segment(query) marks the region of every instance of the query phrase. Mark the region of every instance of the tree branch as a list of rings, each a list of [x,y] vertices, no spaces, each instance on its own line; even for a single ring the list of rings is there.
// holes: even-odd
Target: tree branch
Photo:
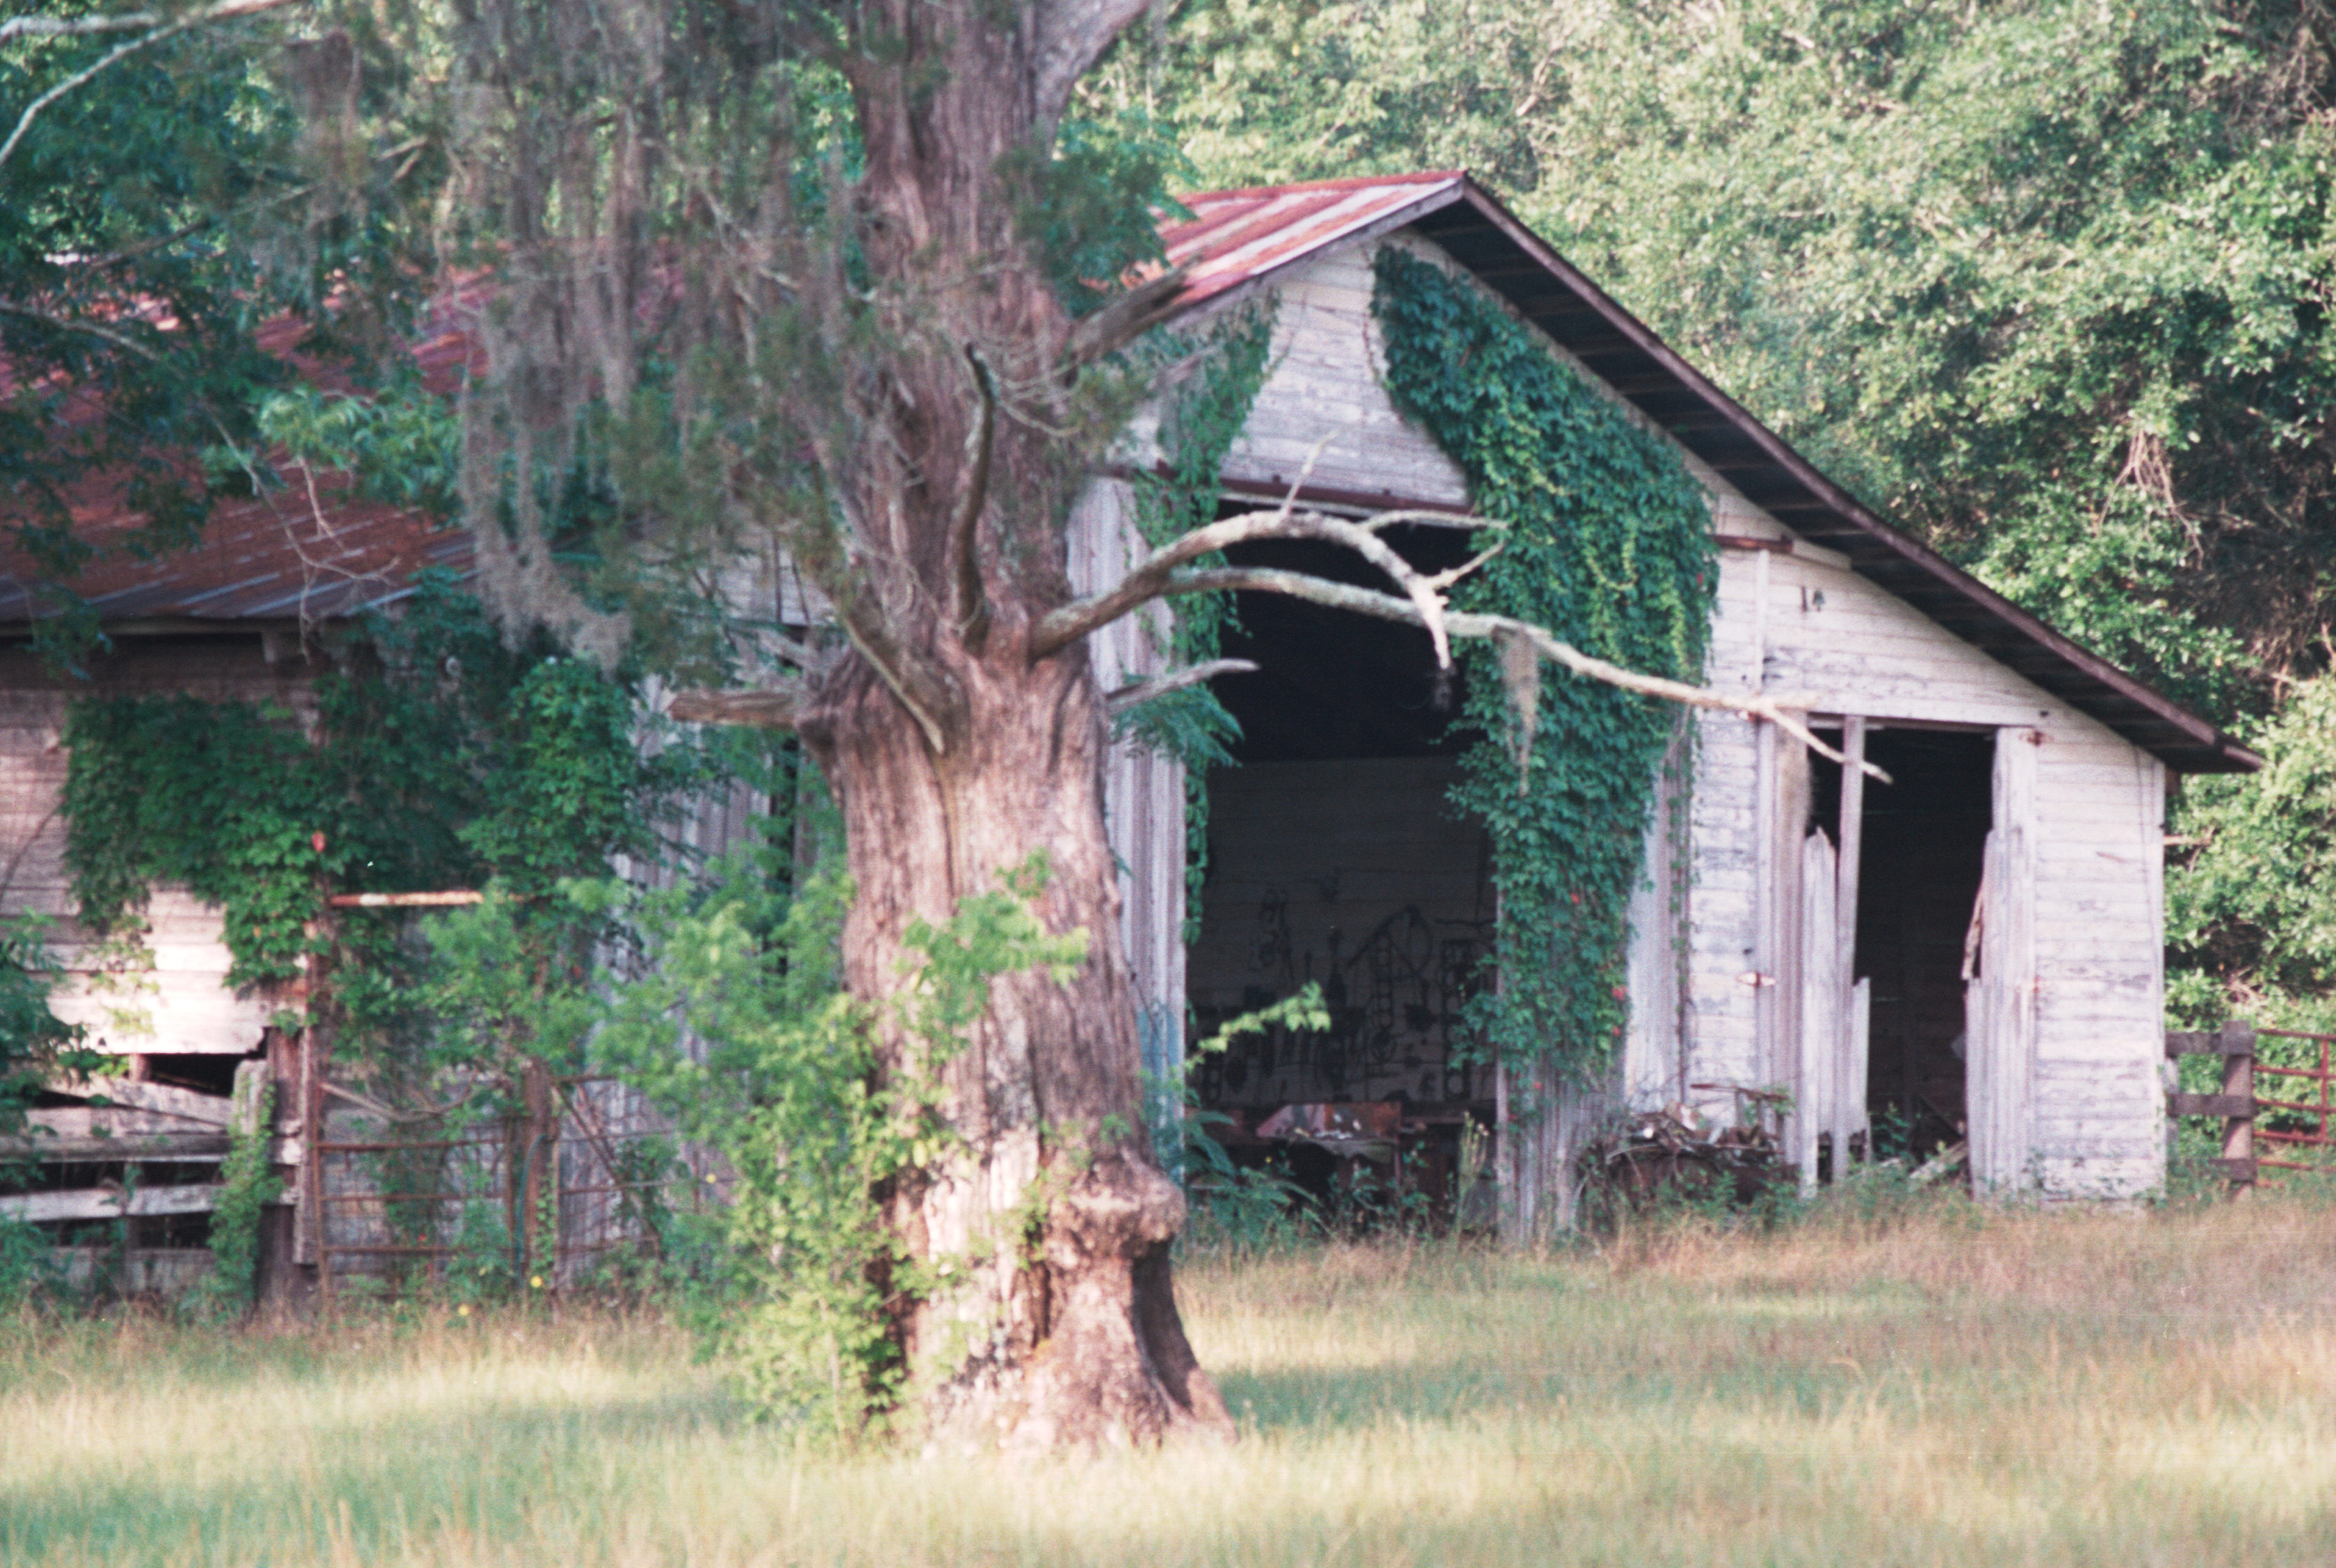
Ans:
[[[1124,686],[1108,694],[1105,700],[1107,713],[1114,718],[1140,704],[1168,692],[1206,682],[1220,675],[1256,672],[1260,666],[1246,659],[1219,659],[1166,673],[1143,682]]]
[[[1528,643],[1539,655],[1575,674],[1633,692],[1695,707],[1741,713],[1770,721],[1833,761],[1856,767],[1885,785],[1893,781],[1888,773],[1872,763],[1852,760],[1817,737],[1773,698],[1729,693],[1635,672],[1582,653],[1541,627],[1506,616],[1453,612],[1443,618],[1452,636],[1472,638],[1512,637]],[[1283,569],[1232,567],[1176,573],[1169,579],[1164,595],[1229,591],[1270,592],[1425,629],[1425,621],[1411,601],[1387,594]]]
[[[1035,103],[1041,124],[1051,130],[1065,111],[1076,84],[1104,54],[1121,32],[1144,12],[1153,0],[1041,0],[1037,9]]]
[[[162,358],[158,351],[114,331],[91,324],[55,316],[0,300],[0,313],[35,322],[57,331],[75,333],[92,336],[152,363]]]
[[[1074,368],[1105,357],[1135,340],[1173,314],[1173,302],[1186,279],[1187,268],[1179,266],[1141,284],[1080,321],[1073,329],[1063,355],[1066,368]]]
[[[676,693],[669,706],[668,716],[680,722],[740,725],[767,729],[792,729],[797,723],[807,696],[799,687],[784,686],[762,690],[731,691],[692,690]]]
[[[144,35],[119,45],[88,67],[42,93],[26,107],[5,143],[0,143],[0,167],[5,164],[41,112],[52,103],[88,82],[115,63],[139,51],[200,26],[307,3],[303,0],[221,0],[220,4],[189,14]],[[29,24],[17,31],[36,34],[49,30],[28,24],[44,19],[13,18],[0,24],[0,39],[8,35],[5,29],[19,22]],[[84,30],[92,33],[121,29],[91,27]]]
[[[1373,518],[1369,527],[1320,513],[1292,511],[1286,506],[1273,511],[1249,513],[1192,530],[1152,553],[1114,587],[1055,609],[1040,619],[1033,631],[1031,658],[1045,658],[1164,593],[1175,569],[1201,557],[1236,545],[1267,539],[1308,539],[1343,545],[1382,571],[1400,587],[1431,636],[1440,668],[1450,664],[1440,585],[1417,572],[1373,531],[1396,521],[1433,519],[1449,525],[1455,520],[1450,513],[1394,511]],[[1471,527],[1493,526],[1481,519],[1467,519]]]
[[[19,36],[61,37],[80,36],[160,26],[164,19],[154,12],[134,12],[108,15],[66,18],[29,15],[0,19],[0,44]]]
[[[993,455],[997,399],[994,378],[977,347],[968,344],[965,352],[973,372],[980,400],[974,426],[967,436],[971,471],[949,539],[954,589],[953,616],[967,648],[977,653],[986,640],[989,611],[982,581],[978,549],[978,521],[987,499]]]

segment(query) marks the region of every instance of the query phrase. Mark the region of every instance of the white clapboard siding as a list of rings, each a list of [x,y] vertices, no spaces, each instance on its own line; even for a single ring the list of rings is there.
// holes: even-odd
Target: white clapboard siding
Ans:
[[[1181,760],[1124,740],[1112,746],[1106,757],[1104,787],[1106,829],[1119,867],[1122,935],[1138,1002],[1138,1022],[1145,1070],[1163,1079],[1183,1063],[1185,1004],[1185,866],[1184,774]],[[1074,509],[1067,532],[1067,572],[1075,593],[1095,593],[1117,582],[1147,548],[1135,527],[1132,489],[1124,480],[1106,479],[1092,483]],[[1089,636],[1088,647],[1099,687],[1106,693],[1163,672],[1172,631],[1166,607],[1155,604]]]
[[[1305,472],[1314,486],[1464,508],[1469,503],[1465,478],[1432,439],[1400,417],[1385,390],[1379,370],[1377,327],[1370,315],[1373,247],[1359,247],[1326,256],[1297,270],[1277,287],[1278,307],[1269,373],[1223,467],[1226,479],[1255,485],[1287,485]]]
[[[39,914],[52,919],[51,943],[67,974],[51,1005],[61,1020],[85,1027],[91,1045],[114,1053],[246,1055],[256,1048],[280,1000],[229,992],[224,982],[230,964],[219,910],[177,888],[157,887],[148,902],[142,943],[152,967],[110,968],[91,934],[80,929],[64,851],[67,825],[59,807],[69,762],[61,740],[70,701],[99,690],[112,696],[183,692],[209,702],[239,701],[277,705],[306,722],[313,718],[312,667],[297,656],[270,663],[258,633],[155,646],[126,636],[92,663],[96,685],[45,670],[28,650],[0,651],[0,915]]]

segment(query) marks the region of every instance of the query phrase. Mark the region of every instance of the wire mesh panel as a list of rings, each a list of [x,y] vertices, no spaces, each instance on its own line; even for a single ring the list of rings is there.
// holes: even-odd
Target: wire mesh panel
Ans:
[[[523,1264],[513,1244],[519,1231],[511,1167],[511,1137],[500,1119],[479,1126],[420,1133],[384,1117],[327,1107],[310,1150],[314,1161],[318,1283],[327,1296],[352,1291],[375,1295],[404,1294],[422,1286],[462,1289],[500,1283]]]
[[[705,1159],[675,1140],[670,1123],[630,1088],[603,1076],[560,1079],[561,1107],[557,1268],[560,1282],[570,1286],[618,1272],[629,1261],[662,1261],[669,1256],[677,1216],[703,1212],[711,1193]]]
[[[634,1089],[606,1077],[558,1078],[533,1072],[499,1099],[520,1108],[457,1127],[425,1125],[329,1099],[320,1109],[320,1137],[314,1147],[319,1283],[327,1295],[404,1296],[425,1290],[459,1298],[622,1282],[628,1268],[669,1257],[680,1215],[702,1214],[723,1197],[716,1167],[705,1153],[678,1144],[667,1120]]]

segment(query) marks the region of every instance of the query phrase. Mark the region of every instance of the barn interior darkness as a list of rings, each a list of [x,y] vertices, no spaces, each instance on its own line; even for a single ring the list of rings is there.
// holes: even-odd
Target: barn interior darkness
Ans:
[[[1201,1062],[1194,1081],[1203,1106],[1233,1114],[1236,1137],[1287,1104],[1399,1104],[1407,1127],[1490,1108],[1490,1074],[1453,1059],[1461,1010],[1477,984],[1493,934],[1488,839],[1447,803],[1460,757],[1478,733],[1456,722],[1465,692],[1458,672],[1439,679],[1425,633],[1278,595],[1241,594],[1222,652],[1260,665],[1258,673],[1220,678],[1214,689],[1241,726],[1234,766],[1211,773],[1208,857],[1199,933],[1188,954],[1188,987],[1199,1039],[1227,1020],[1319,982],[1333,1018],[1328,1031],[1266,1031]],[[1232,551],[1237,565],[1281,567],[1383,589],[1387,581],[1350,553],[1331,546],[1274,541]],[[1447,529],[1391,528],[1385,537],[1416,566],[1436,570],[1465,558],[1469,535]]]
[[[1895,780],[1887,787],[1869,779],[1864,789],[1854,972],[1872,983],[1867,1105],[1878,1155],[1925,1155],[1963,1138],[1967,1122],[1963,954],[1981,879],[1991,814],[1993,735],[1986,732],[1891,728],[1869,730],[1865,754]],[[1815,758],[1812,794],[1815,824],[1839,843],[1840,769]]]

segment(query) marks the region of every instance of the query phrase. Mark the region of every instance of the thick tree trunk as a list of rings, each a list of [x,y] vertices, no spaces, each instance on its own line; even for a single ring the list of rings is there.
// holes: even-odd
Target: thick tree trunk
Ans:
[[[914,1401],[927,1435],[946,1444],[1011,1447],[1149,1442],[1186,1432],[1232,1433],[1222,1402],[1188,1346],[1172,1290],[1169,1249],[1185,1217],[1183,1195],[1153,1160],[1144,1127],[1134,1000],[1118,930],[1118,890],[1101,809],[1104,721],[1085,658],[1076,653],[1031,665],[1012,653],[955,663],[967,718],[959,744],[938,755],[894,696],[863,664],[845,673],[804,732],[841,798],[857,895],[843,934],[847,982],[857,995],[878,1001],[898,992],[910,921],[944,922],[964,896],[997,891],[999,876],[1043,848],[1051,868],[1038,913],[1050,933],[1084,929],[1090,938],[1086,962],[1066,985],[1030,972],[994,980],[989,1011],[939,1076],[962,1151],[903,1178],[890,1196],[890,1218],[907,1250],[946,1284],[905,1308],[899,1321]],[[888,1071],[918,1072],[918,1044],[894,1035],[885,1047]]]

